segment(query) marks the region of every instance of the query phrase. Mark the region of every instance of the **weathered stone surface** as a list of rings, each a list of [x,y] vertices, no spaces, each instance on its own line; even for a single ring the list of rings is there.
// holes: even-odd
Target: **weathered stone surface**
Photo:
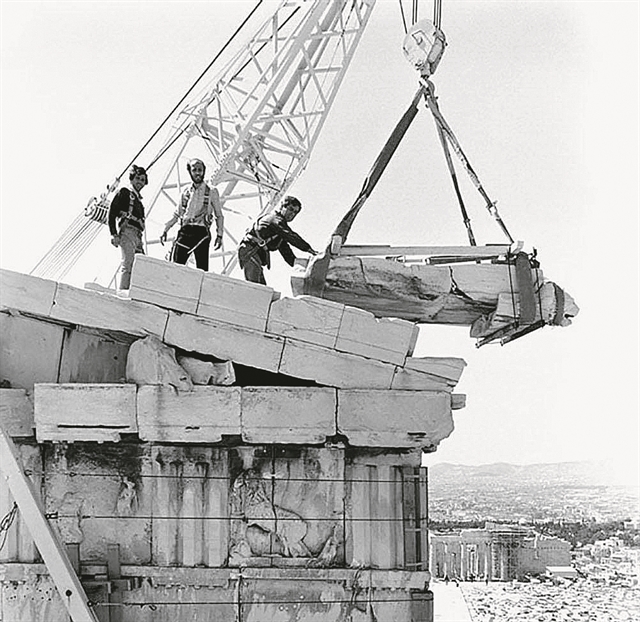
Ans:
[[[450,381],[455,385],[459,380],[466,365],[465,359],[450,357],[411,357],[406,359],[405,368],[433,375]]]
[[[193,387],[189,374],[178,364],[174,349],[162,343],[156,336],[149,336],[132,343],[127,356],[126,373],[127,381],[140,385],[156,385],[171,386],[180,391],[191,391]]]
[[[79,440],[88,441],[119,441],[121,433],[133,433],[137,432],[136,417],[136,388],[132,385],[107,384],[103,385],[87,384],[36,384],[34,391],[34,409],[37,441],[41,442],[46,440],[69,441]]]
[[[204,273],[196,314],[214,320],[261,331],[265,330],[272,300],[276,294],[272,288],[266,286],[212,273]]]
[[[200,385],[221,385],[225,386],[234,384],[236,379],[234,368],[231,361],[225,361],[217,362],[205,361],[189,356],[177,356],[177,360],[180,365],[189,375],[193,384]]]
[[[140,438],[145,441],[158,442],[168,442],[209,443],[222,441],[223,435],[241,435],[240,413],[241,409],[241,389],[237,387],[207,387],[197,386],[190,392],[177,393],[170,387],[144,386],[139,388],[137,398],[137,419]]]
[[[403,366],[406,357],[411,355],[415,346],[418,335],[418,326],[404,320],[392,318],[385,318],[377,319],[372,313],[353,307],[345,307],[340,326],[335,346],[337,350],[354,354]]]
[[[166,326],[168,311],[149,304],[141,304],[132,300],[124,299],[114,295],[81,289],[60,283],[56,291],[54,302],[50,315],[52,318],[73,324],[109,330],[116,330],[125,332],[132,335],[144,335],[152,334],[161,337]]]
[[[121,564],[147,564],[151,562],[151,508],[150,481],[144,476],[149,475],[149,448],[141,444],[118,443],[112,444],[73,443],[48,445],[44,452],[44,511],[59,516],[52,523],[62,545],[74,544],[79,546],[80,559],[84,564],[105,563],[109,545],[118,544]],[[133,386],[126,387],[135,391]]]
[[[336,391],[332,389],[298,387],[294,388],[280,387],[245,387],[242,391],[242,407],[241,416],[243,441],[253,443],[306,443],[310,444],[323,443],[327,438],[336,434]]]
[[[187,351],[213,356],[219,359],[228,360],[248,366],[277,373],[285,341],[280,337],[208,320],[187,314],[170,313],[164,342]]]
[[[3,545],[0,549],[0,564],[24,562],[34,562],[39,558],[39,554],[23,516],[19,511],[12,522],[7,525],[7,529],[3,536]],[[23,470],[31,482],[37,498],[41,499],[42,469],[43,464],[40,446],[23,443],[16,443],[16,448]],[[0,516],[5,517],[9,515],[14,505],[14,498],[10,491],[7,479],[3,475],[0,479]]]
[[[26,311],[35,315],[48,316],[51,310],[57,286],[56,282],[27,275],[3,269],[0,269],[0,306],[5,308]]]
[[[116,341],[84,330],[66,329],[64,335],[58,382],[63,383],[113,383],[120,384],[126,382],[126,365],[130,344]]]
[[[0,388],[0,426],[12,437],[31,437],[34,433],[34,411],[33,404],[25,389],[14,389]]]
[[[305,447],[292,451],[265,451],[266,447],[240,447],[235,450],[241,460],[233,460],[231,496],[230,566],[263,566],[278,562],[282,566],[324,567],[341,563],[343,556],[343,531],[341,527],[344,503],[344,450],[337,448],[317,448]]]
[[[204,272],[200,270],[149,257],[138,253],[135,258],[132,273],[129,295],[131,299],[149,303],[169,309],[191,313],[196,313],[198,305]]]
[[[395,369],[393,365],[347,353],[343,353],[290,339],[286,339],[279,369],[280,373],[300,378],[312,380],[322,385],[340,388],[373,388],[386,389],[390,387]]]
[[[57,382],[63,341],[65,330],[61,326],[7,313],[0,313],[0,333],[3,337],[0,341],[0,368],[1,380],[8,381],[12,388],[23,388],[31,391],[37,382]]]
[[[453,431],[453,422],[451,412],[451,395],[444,392],[416,391],[382,391],[344,390],[340,392],[338,404],[338,431],[346,436],[352,445],[368,447],[416,447],[433,448]]]
[[[294,298],[284,298],[272,303],[267,326],[267,332],[330,348],[335,347],[345,305],[310,296],[301,296]]]
[[[152,503],[152,564],[159,566],[192,566],[219,567],[225,564],[228,552],[228,502],[229,479],[227,450],[208,447],[166,447],[156,446],[152,448],[151,473],[148,481]],[[181,598],[174,595],[173,602]]]

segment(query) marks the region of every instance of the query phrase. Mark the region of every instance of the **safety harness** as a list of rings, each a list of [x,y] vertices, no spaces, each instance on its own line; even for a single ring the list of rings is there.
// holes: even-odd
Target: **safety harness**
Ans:
[[[135,227],[141,231],[143,231],[145,226],[145,222],[144,218],[139,218],[133,215],[133,211],[136,197],[133,191],[129,189],[129,207],[126,213],[121,213],[118,218],[120,230],[122,230],[122,227],[128,222],[133,223]]]
[[[203,204],[203,208],[205,212],[204,218],[205,226],[210,227],[212,223],[212,215],[208,211],[210,196],[210,187],[205,184],[205,188]],[[191,223],[185,220],[184,216],[186,212],[189,200],[191,196],[192,187],[190,187],[183,193],[181,202],[183,210],[183,215],[180,221],[180,225],[183,226],[197,223]]]

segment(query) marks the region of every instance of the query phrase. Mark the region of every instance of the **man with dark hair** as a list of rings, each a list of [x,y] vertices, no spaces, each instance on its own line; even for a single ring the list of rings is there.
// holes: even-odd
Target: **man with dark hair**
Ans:
[[[263,266],[270,267],[270,252],[278,250],[289,265],[293,266],[296,258],[291,248],[293,246],[305,252],[316,255],[317,253],[305,240],[291,229],[288,223],[292,221],[302,209],[302,205],[296,197],[286,196],[277,209],[257,219],[251,228],[244,236],[238,247],[238,256],[240,267],[244,269],[245,280],[266,285]]]
[[[142,242],[142,237],[145,227],[145,214],[140,193],[143,187],[147,185],[148,181],[146,170],[142,166],[133,165],[129,172],[130,188],[124,187],[117,192],[110,205],[108,220],[112,245],[120,248],[122,259],[120,275],[120,290],[129,290],[133,262],[136,253],[144,253]]]
[[[211,238],[210,228],[215,217],[217,234],[214,245],[214,251],[222,247],[223,225],[224,220],[221,208],[219,194],[216,188],[212,188],[204,181],[205,165],[203,161],[197,158],[188,161],[187,168],[193,184],[184,190],[177,210],[166,224],[160,239],[162,244],[166,241],[168,232],[174,224],[180,220],[180,226],[171,255],[171,260],[176,263],[185,265],[192,252],[195,257],[197,268],[208,271],[209,263],[209,250]]]

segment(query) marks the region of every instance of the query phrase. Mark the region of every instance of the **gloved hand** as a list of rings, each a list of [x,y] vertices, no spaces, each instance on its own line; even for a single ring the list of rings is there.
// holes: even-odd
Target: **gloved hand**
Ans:
[[[165,230],[161,235],[159,239],[161,245],[165,245],[164,244],[167,240],[167,231]]]
[[[222,245],[222,235],[218,235],[215,239],[213,249],[216,250],[220,249]]]
[[[116,234],[117,235],[112,235],[111,240],[111,244],[116,248],[120,246],[120,236]]]

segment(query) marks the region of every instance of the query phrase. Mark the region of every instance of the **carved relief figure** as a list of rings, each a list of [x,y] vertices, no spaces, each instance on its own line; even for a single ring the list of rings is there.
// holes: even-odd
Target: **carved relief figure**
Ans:
[[[303,541],[308,529],[307,524],[301,516],[272,502],[260,473],[254,469],[243,470],[233,483],[231,495],[232,513],[234,517],[241,519],[242,523],[237,526],[231,553],[233,559],[255,556],[280,555],[286,557],[310,557],[311,553]]]

